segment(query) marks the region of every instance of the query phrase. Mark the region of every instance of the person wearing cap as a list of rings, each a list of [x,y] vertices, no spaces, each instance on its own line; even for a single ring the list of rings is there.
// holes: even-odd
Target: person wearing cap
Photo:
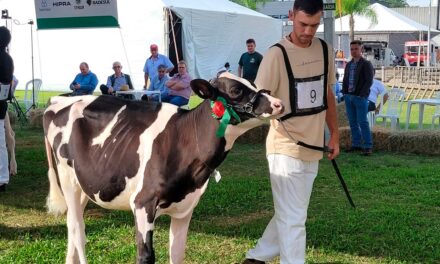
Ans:
[[[116,91],[124,90],[124,86],[131,90],[134,90],[130,76],[127,74],[122,73],[122,66],[120,62],[116,61],[113,64],[112,69],[114,70],[114,74],[108,76],[106,85],[102,84],[100,87],[102,94],[107,94],[114,95]]]
[[[158,66],[161,65],[165,65],[166,67],[166,73],[167,73],[171,72],[174,68],[173,64],[167,56],[158,53],[158,47],[156,44],[152,44],[150,47],[151,56],[146,60],[143,71],[144,71],[144,89],[147,89],[148,85],[148,79],[151,82],[158,73]]]

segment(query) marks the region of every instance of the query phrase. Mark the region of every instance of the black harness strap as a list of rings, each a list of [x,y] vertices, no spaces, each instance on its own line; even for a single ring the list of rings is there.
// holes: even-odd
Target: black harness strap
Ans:
[[[311,114],[306,112],[302,113],[297,111],[295,102],[297,97],[295,86],[295,80],[289,59],[286,50],[281,44],[277,43],[272,46],[280,48],[282,52],[286,70],[287,72],[289,83],[289,97],[291,108],[291,112],[285,115],[280,118],[281,120],[285,120],[291,117],[296,116],[302,116]],[[323,49],[324,63],[324,87],[323,102],[325,102],[324,108],[316,109],[317,113],[327,109],[327,94],[328,72],[328,48],[326,42],[319,38]]]

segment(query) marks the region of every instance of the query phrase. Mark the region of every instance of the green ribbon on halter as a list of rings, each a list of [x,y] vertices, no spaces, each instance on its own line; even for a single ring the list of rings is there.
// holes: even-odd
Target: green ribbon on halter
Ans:
[[[220,122],[219,127],[216,132],[216,136],[220,138],[224,137],[226,128],[230,121],[232,115],[239,123],[241,122],[240,118],[237,113],[233,110],[231,106],[229,106],[224,98],[219,96],[215,101],[212,101],[211,99],[210,105],[211,103],[211,108],[213,108],[216,101],[220,101],[225,109],[224,115],[220,117],[213,113],[212,114],[214,118],[219,119]]]

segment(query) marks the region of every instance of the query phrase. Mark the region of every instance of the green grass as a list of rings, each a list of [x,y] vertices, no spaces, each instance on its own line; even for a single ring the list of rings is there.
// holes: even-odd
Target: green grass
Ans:
[[[367,158],[354,154],[341,154],[338,162],[358,209],[350,208],[329,161],[321,161],[319,174],[316,180],[310,204],[307,226],[307,263],[389,263],[395,264],[440,263],[440,183],[438,158],[430,156],[395,154],[375,152],[373,156]],[[222,264],[241,263],[246,251],[256,243],[273,213],[272,201],[263,144],[236,144],[221,168],[222,179],[218,184],[212,179],[207,190],[194,213],[190,228],[185,263],[217,263]],[[56,217],[46,214],[44,204],[48,189],[42,131],[24,127],[17,130],[17,151],[18,175],[10,180],[6,193],[0,193],[0,263],[62,263],[65,257],[67,236],[64,216]],[[109,211],[90,204],[86,210],[87,256],[90,263],[135,263],[134,227],[133,218],[130,212]],[[162,215],[157,222],[154,235],[157,263],[167,263],[168,218]]]

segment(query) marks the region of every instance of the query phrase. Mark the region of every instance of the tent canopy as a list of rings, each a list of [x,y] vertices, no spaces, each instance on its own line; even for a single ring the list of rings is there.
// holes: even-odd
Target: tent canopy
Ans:
[[[418,31],[426,32],[428,31],[428,27],[417,22],[386,7],[378,3],[375,3],[370,6],[375,12],[377,16],[378,24],[373,24],[370,18],[360,15],[354,15],[354,30],[358,33],[373,32],[380,33],[401,32],[399,33],[410,32],[420,32]],[[335,20],[335,28],[336,34],[347,33],[349,32],[349,15],[347,15],[342,17]],[[318,32],[323,32],[323,25],[319,25]],[[437,32],[435,29],[431,28],[431,32]]]
[[[99,83],[106,83],[107,78],[112,72],[112,62],[121,61],[124,71],[132,76],[135,89],[141,89],[143,85],[143,68],[145,61],[150,55],[149,46],[154,43],[158,45],[160,54],[168,54],[169,49],[174,49],[172,40],[168,11],[180,18],[181,38],[176,40],[182,51],[178,58],[187,60],[190,74],[195,78],[210,79],[225,62],[230,62],[233,71],[237,68],[240,55],[246,50],[245,40],[253,37],[257,44],[257,50],[261,53],[282,37],[282,26],[280,21],[269,17],[226,0],[188,0],[184,1],[174,0],[132,0],[128,2],[120,0],[118,4],[118,15],[120,28],[107,28],[36,30],[33,25],[34,77],[43,79],[42,90],[67,90],[70,83],[79,71],[79,64],[84,61],[88,63],[91,71],[98,75]],[[24,84],[32,78],[31,59],[31,41],[29,19],[35,20],[35,0],[0,0],[1,9],[8,9],[12,20],[2,20],[2,26],[7,23],[12,32],[10,51],[15,63],[15,74],[20,81],[18,88],[24,88]],[[24,24],[18,26],[13,20]]]

